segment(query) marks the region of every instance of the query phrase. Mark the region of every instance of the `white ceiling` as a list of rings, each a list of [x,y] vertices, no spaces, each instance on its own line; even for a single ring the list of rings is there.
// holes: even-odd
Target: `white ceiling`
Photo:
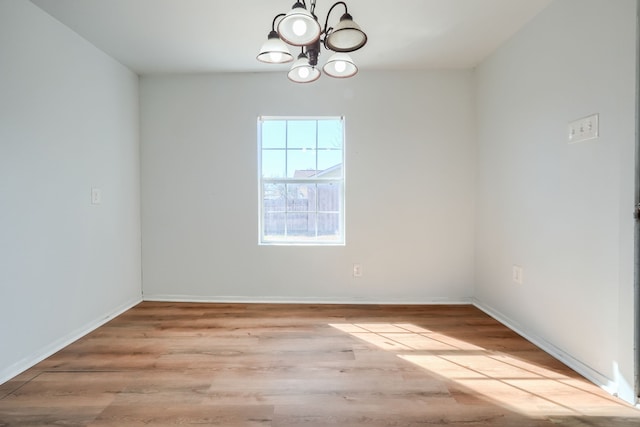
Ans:
[[[255,58],[270,29],[275,14],[289,11],[295,0],[30,0],[99,48],[140,74],[211,72],[255,72],[285,69],[290,65],[275,66],[258,62]],[[351,55],[361,70],[459,68],[472,68],[508,39],[552,0],[347,0],[349,12],[368,35],[368,45]],[[316,13],[322,25],[333,0],[317,0]],[[338,6],[331,15],[330,24],[338,21],[344,8]],[[320,62],[329,54],[322,51]],[[291,48],[294,57],[300,48]]]

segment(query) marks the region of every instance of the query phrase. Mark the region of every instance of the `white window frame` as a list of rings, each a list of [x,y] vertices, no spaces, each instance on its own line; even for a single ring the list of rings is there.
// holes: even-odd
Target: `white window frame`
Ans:
[[[259,207],[258,211],[259,245],[315,246],[345,246],[345,203],[346,199],[345,192],[345,180],[346,176],[345,169],[345,149],[346,145],[345,136],[345,116],[259,116],[257,121],[258,183]],[[269,120],[303,121],[340,120],[342,124],[342,159],[341,177],[279,178],[264,178],[262,172],[262,123]],[[316,240],[303,240],[286,237],[286,219],[285,223],[285,239],[266,239],[264,225],[264,183],[289,184],[324,184],[331,183],[338,186],[339,196],[339,205],[338,226],[340,232],[337,239],[329,240],[318,239],[317,221],[316,224]],[[318,146],[317,127],[316,125],[315,150],[317,164]],[[324,213],[318,210],[318,198],[316,198],[316,210],[308,212]],[[287,145],[284,150],[289,150]],[[285,215],[289,212],[285,209]]]

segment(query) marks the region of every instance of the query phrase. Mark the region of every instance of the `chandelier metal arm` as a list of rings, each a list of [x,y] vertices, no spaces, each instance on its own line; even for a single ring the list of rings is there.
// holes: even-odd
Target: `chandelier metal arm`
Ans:
[[[275,31],[276,26],[276,22],[278,18],[286,16],[286,13],[281,13],[277,15],[276,15],[273,20],[272,25],[272,31]]]
[[[339,1],[339,2],[334,3],[329,10],[326,17],[324,28],[322,32],[326,37],[329,33],[333,28],[329,27],[328,28],[328,23],[331,13],[335,7],[339,5],[343,5],[345,9],[345,14],[349,13],[348,12],[347,4],[343,1]]]

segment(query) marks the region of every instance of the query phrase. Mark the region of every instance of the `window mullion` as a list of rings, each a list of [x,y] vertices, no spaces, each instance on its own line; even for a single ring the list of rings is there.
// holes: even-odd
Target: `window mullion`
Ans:
[[[285,181],[284,185],[285,191],[284,195],[285,199],[284,204],[284,237],[286,241],[288,238],[288,209],[288,202],[289,190],[288,185]],[[285,178],[288,178],[289,152],[288,148],[289,146],[289,123],[288,119],[285,123],[285,168],[284,172]]]
[[[318,237],[318,227],[319,217],[318,213],[319,205],[319,196],[318,185],[317,181],[314,185],[315,191],[315,234],[316,240]],[[316,171],[319,170],[319,128],[318,123],[316,120],[315,133],[315,157]]]

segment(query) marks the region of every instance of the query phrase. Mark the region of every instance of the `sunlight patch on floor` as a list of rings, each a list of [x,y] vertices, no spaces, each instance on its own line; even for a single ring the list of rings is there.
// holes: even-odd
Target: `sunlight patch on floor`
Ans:
[[[545,416],[624,416],[640,418],[640,412],[611,397],[594,385],[577,376],[568,376],[526,359],[525,353],[520,358],[505,352],[489,350],[469,342],[411,324],[397,323],[361,323],[355,324],[341,323],[330,326],[377,347],[394,353],[400,358],[424,369],[435,375],[453,382],[462,389],[509,409],[528,416],[540,417]]]

